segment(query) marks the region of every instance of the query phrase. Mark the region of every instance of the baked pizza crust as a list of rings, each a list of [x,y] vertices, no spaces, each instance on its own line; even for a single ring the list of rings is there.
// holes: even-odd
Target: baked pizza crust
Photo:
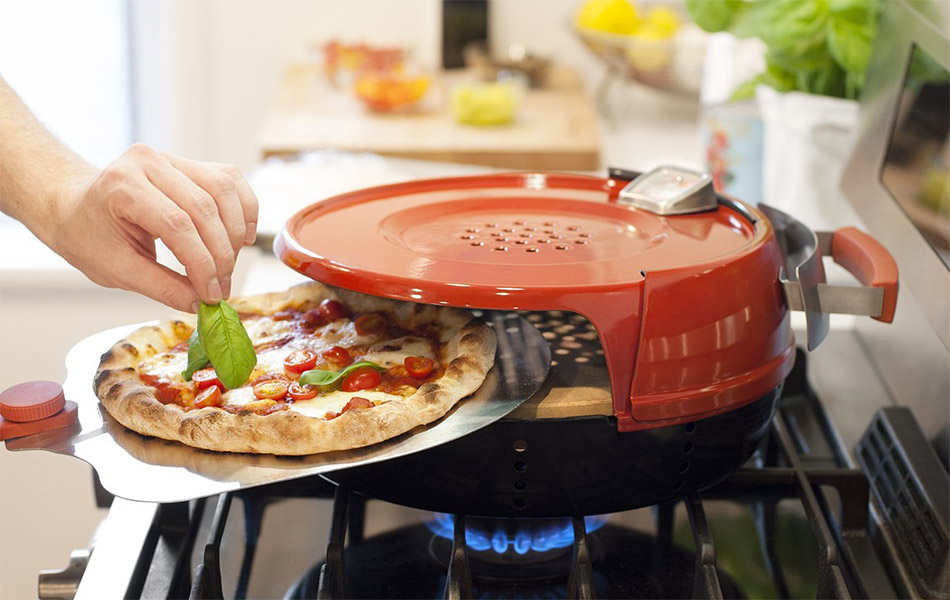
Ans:
[[[105,409],[121,424],[139,433],[175,441],[206,450],[284,455],[303,455],[357,448],[384,441],[441,418],[460,400],[478,389],[494,362],[496,340],[492,329],[460,309],[395,301],[334,288],[315,282],[298,285],[286,291],[232,299],[230,303],[239,313],[270,314],[289,308],[313,307],[326,298],[337,299],[353,313],[378,312],[386,315],[399,326],[410,330],[422,324],[437,324],[446,349],[444,358],[445,370],[441,378],[425,383],[412,396],[387,402],[368,409],[350,410],[331,420],[315,418],[290,410],[263,415],[243,411],[234,414],[212,407],[186,411],[176,404],[161,404],[152,389],[140,380],[136,365],[187,340],[196,325],[192,314],[135,330],[103,355],[94,382],[95,391]]]

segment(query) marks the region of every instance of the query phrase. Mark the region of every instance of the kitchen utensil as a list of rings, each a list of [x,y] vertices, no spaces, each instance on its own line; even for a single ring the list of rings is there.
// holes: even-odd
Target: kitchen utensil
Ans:
[[[440,420],[383,443],[355,450],[297,457],[210,452],[155,438],[143,436],[125,428],[103,410],[91,388],[101,353],[140,325],[132,325],[98,333],[78,343],[67,355],[67,379],[63,386],[68,405],[78,404],[80,424],[5,440],[8,450],[45,450],[82,459],[94,467],[104,487],[113,494],[127,499],[154,502],[176,502],[281,481],[300,478],[416,452],[470,433],[502,417],[532,395],[546,377],[550,358],[542,339],[534,327],[522,320],[506,322],[506,330],[496,332],[500,342],[495,364],[481,388],[473,395],[462,401],[447,415]]]

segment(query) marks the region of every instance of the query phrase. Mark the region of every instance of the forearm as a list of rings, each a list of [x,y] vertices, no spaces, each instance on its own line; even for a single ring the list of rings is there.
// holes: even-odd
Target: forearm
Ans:
[[[0,211],[13,217],[27,225],[37,236],[49,243],[41,225],[49,222],[56,211],[67,185],[75,183],[77,179],[88,179],[96,173],[96,169],[73,152],[45,128],[28,109],[12,88],[0,76]]]

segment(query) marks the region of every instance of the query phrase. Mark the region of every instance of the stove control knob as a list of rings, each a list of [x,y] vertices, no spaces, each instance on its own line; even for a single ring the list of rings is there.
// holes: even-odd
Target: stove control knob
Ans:
[[[66,402],[63,388],[58,383],[47,381],[32,381],[18,384],[0,392],[0,440],[4,440],[67,427],[77,422],[78,406],[73,402]]]

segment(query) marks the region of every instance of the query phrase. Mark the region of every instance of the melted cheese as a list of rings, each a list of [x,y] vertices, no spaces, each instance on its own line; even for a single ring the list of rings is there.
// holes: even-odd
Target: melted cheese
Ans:
[[[350,392],[336,391],[328,394],[324,394],[308,400],[295,401],[289,409],[311,417],[322,418],[329,412],[339,412],[353,396],[358,396],[373,401],[376,405],[399,399],[400,397],[385,393],[371,390],[363,390],[356,392]]]
[[[403,364],[405,358],[411,356],[418,356],[431,358],[437,362],[439,358],[434,353],[432,347],[428,340],[413,336],[407,336],[400,338],[386,341],[375,344],[369,348],[364,360],[370,361],[386,368]]]

